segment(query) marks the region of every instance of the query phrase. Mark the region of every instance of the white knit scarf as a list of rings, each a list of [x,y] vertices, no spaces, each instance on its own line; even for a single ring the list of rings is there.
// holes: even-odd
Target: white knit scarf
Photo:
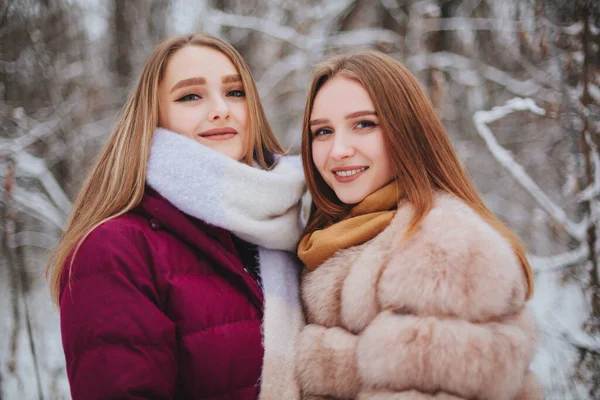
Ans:
[[[306,189],[300,158],[284,156],[279,158],[273,169],[267,171],[241,163],[186,137],[158,127],[154,134],[147,170],[147,184],[183,212],[211,224],[225,229],[258,247],[258,259],[265,300],[263,326],[264,359],[261,380],[261,400],[300,399],[299,389],[294,376],[293,361],[295,337],[304,324],[299,297],[299,274],[301,266],[294,254],[302,231],[300,200]]]

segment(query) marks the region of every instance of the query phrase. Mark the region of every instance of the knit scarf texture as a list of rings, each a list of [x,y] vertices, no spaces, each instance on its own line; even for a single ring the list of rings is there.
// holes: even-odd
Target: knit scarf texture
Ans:
[[[304,236],[301,241],[298,248],[298,256],[309,270],[314,270],[338,251],[362,244],[372,239],[389,226],[396,212],[400,192],[396,180],[369,195],[354,207],[350,211],[342,220],[321,230],[317,230]]]
[[[268,171],[239,162],[182,135],[158,127],[154,134],[147,169],[146,183],[186,214],[227,230],[246,241],[257,245],[259,269],[265,298],[263,323],[264,354],[260,400],[300,399],[300,392],[294,376],[293,362],[295,337],[304,325],[304,321],[299,294],[299,274],[301,266],[294,254],[303,229],[301,217],[301,198],[306,190],[300,157],[281,156],[274,167]]]

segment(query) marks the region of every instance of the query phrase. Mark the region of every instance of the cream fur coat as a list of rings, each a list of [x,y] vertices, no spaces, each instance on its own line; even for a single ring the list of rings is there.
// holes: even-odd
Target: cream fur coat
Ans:
[[[339,251],[314,271],[304,274],[301,289],[308,324],[299,335],[296,345],[295,368],[305,399],[440,400],[476,399],[481,400],[530,400],[543,398],[543,390],[528,368],[536,347],[536,331],[532,317],[525,305],[527,287],[522,267],[508,242],[461,201],[449,195],[437,195],[433,207],[416,232],[408,240],[400,241],[411,219],[411,205],[401,205],[390,226],[366,244]]]

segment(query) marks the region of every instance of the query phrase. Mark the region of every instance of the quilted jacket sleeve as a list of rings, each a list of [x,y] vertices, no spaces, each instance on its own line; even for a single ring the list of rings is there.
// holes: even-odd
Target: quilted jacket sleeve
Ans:
[[[498,400],[512,400],[520,393],[535,347],[535,330],[532,318],[525,309],[515,316],[489,322],[476,323],[454,318],[423,317],[386,311],[380,313],[359,336],[356,355],[358,373],[365,387],[383,387],[398,391],[416,389],[427,393],[444,392],[467,398]]]
[[[71,277],[63,279],[60,303],[62,339],[73,400],[114,399],[174,399],[177,377],[177,344],[174,324],[159,308],[157,290],[142,240],[136,239],[134,234],[123,230],[113,221],[96,228],[82,244],[73,262]]]

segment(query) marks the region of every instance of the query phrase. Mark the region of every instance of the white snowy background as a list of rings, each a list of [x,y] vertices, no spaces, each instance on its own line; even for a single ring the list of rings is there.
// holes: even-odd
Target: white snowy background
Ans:
[[[0,2],[0,372],[0,399],[70,399],[60,338],[58,312],[50,300],[44,272],[49,253],[57,243],[74,197],[90,164],[113,127],[117,113],[149,52],[164,35],[202,30],[223,38],[238,48],[251,65],[271,124],[284,144],[294,152],[299,148],[301,121],[311,66],[329,54],[362,48],[376,48],[397,58],[415,73],[430,96],[460,156],[490,208],[524,240],[535,272],[536,290],[531,304],[542,336],[533,369],[543,381],[548,399],[600,399],[600,289],[598,225],[600,221],[600,158],[597,147],[600,139],[600,2],[593,0],[98,0],[4,0]]]

